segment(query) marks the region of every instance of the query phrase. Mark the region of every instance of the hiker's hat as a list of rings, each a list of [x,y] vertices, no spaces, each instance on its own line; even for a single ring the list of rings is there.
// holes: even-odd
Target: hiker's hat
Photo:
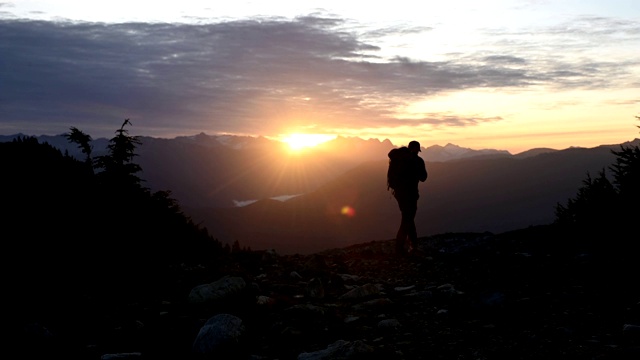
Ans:
[[[411,150],[415,149],[419,152],[421,152],[421,147],[419,142],[417,141],[411,141],[410,143],[409,141],[408,148]]]

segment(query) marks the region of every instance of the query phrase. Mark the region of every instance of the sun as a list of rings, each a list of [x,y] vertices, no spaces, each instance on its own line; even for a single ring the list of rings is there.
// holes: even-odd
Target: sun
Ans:
[[[285,143],[289,146],[291,150],[295,151],[299,151],[308,148],[313,147],[325,142],[335,139],[336,136],[332,135],[320,134],[310,134],[296,133],[294,134],[290,134],[282,138],[281,141]]]

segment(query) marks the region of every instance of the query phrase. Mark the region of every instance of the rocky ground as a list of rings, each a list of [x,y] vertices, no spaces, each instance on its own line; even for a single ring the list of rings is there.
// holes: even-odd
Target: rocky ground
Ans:
[[[373,359],[640,359],[640,293],[633,265],[615,268],[615,263],[602,261],[597,254],[579,251],[573,247],[552,246],[554,241],[544,229],[531,229],[510,234],[445,234],[420,239],[415,254],[397,255],[392,241],[372,242],[310,255],[279,255],[274,251],[239,252],[217,272],[200,269],[184,269],[173,292],[165,292],[157,309],[134,304],[102,319],[92,319],[100,324],[74,329],[83,335],[61,347],[54,330],[43,327],[31,331],[28,346],[42,351],[24,351],[31,354],[52,355],[58,350],[68,358],[107,359]],[[42,332],[49,334],[47,345],[43,341]]]

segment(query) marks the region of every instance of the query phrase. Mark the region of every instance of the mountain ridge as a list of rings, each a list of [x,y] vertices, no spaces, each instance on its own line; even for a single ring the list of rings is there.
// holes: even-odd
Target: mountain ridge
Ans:
[[[276,140],[271,140],[263,136],[218,134],[210,135],[202,132],[197,134],[177,136],[173,138],[163,138],[147,136],[140,136],[141,141],[174,141],[179,143],[192,144],[210,147],[225,146],[236,150],[249,149],[256,149],[275,145],[286,148],[286,144]],[[443,146],[438,144],[422,147],[423,151],[422,156],[429,161],[445,161],[476,156],[495,155],[522,157],[533,156],[543,153],[584,147],[571,146],[563,149],[557,149],[545,147],[533,148],[513,154],[507,150],[495,149],[477,149],[462,147],[452,143],[448,143]],[[398,144],[394,144],[388,139],[381,140],[373,138],[367,139],[356,137],[337,136],[336,138],[320,144],[312,149],[328,151],[330,147],[336,146],[342,150],[363,147],[367,145],[381,145],[390,148],[402,146]],[[30,135],[21,133],[6,135],[0,135],[0,142],[7,142],[19,137],[34,137],[41,142],[47,142],[62,151],[67,151],[74,157],[83,155],[75,145],[68,142],[64,134],[54,135]],[[96,150],[100,151],[106,147],[109,139],[103,137],[92,139],[91,143]],[[612,146],[636,144],[640,139],[636,138],[620,144],[602,144],[597,146]]]
[[[394,199],[386,189],[385,174],[391,141],[338,138],[336,144],[340,151],[330,153],[328,144],[313,151],[313,162],[305,156],[290,156],[284,145],[273,147],[271,140],[246,137],[223,139],[232,146],[223,145],[215,137],[201,134],[188,139],[174,140],[144,137],[136,160],[143,169],[141,176],[152,190],[169,190],[189,216],[213,231],[215,236],[227,243],[237,241],[254,249],[275,248],[282,253],[319,251],[326,248],[345,246],[363,241],[389,239],[396,233],[399,213]],[[459,158],[442,161],[426,161],[430,177],[420,188],[419,210],[416,219],[420,236],[448,232],[484,231],[499,232],[530,226],[549,223],[553,218],[553,206],[573,196],[588,173],[595,174],[613,162],[612,149],[620,148],[621,144],[584,148],[573,147],[563,150],[538,149],[515,155],[499,151],[477,152],[449,144],[423,148],[422,156],[446,150],[449,155],[458,153]],[[264,201],[284,194],[297,196],[286,201]],[[256,202],[246,209],[238,208],[237,203]],[[639,140],[623,144],[640,144]]]
[[[140,136],[141,141],[174,141],[179,143],[192,144],[210,147],[225,146],[237,150],[261,148],[267,146],[273,146],[288,147],[284,143],[261,136],[247,136],[220,134],[209,135],[202,132],[198,134],[187,136],[177,136],[173,138],[161,138],[146,136]],[[425,147],[422,155],[427,157],[432,161],[444,161],[457,158],[488,154],[496,154],[513,155],[506,150],[490,149],[483,149],[479,150],[461,147],[448,142],[444,147],[437,144]],[[312,151],[331,151],[331,147],[342,151],[381,145],[386,148],[398,147],[403,145],[394,144],[388,139],[381,140],[372,138],[366,139],[355,137],[338,136],[334,139],[315,146]],[[75,145],[69,143],[63,134],[55,135],[29,135],[22,133],[9,135],[0,135],[0,142],[7,142],[19,137],[35,137],[41,142],[47,142],[53,146],[67,152],[74,157],[82,155]],[[98,152],[105,147],[108,142],[108,138],[96,138],[90,142]]]

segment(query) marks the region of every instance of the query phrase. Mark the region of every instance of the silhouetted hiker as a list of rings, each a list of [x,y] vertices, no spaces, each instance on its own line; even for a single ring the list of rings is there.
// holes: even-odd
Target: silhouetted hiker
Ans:
[[[418,183],[426,181],[428,174],[424,160],[417,155],[421,150],[419,141],[410,141],[407,147],[403,147],[391,150],[388,155],[392,162],[399,160],[400,168],[397,181],[393,181],[393,185],[389,186],[393,188],[393,194],[398,203],[401,213],[401,221],[399,229],[396,236],[396,249],[400,254],[404,253],[405,245],[407,246],[407,254],[413,251],[417,237],[417,232],[415,222],[415,217],[417,210],[417,202],[419,198]]]

